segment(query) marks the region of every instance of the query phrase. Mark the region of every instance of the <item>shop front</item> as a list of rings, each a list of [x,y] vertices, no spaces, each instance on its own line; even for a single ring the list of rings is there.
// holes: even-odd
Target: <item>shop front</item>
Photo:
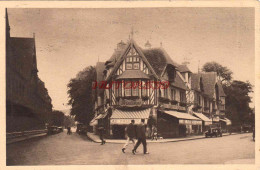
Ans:
[[[223,132],[228,132],[232,129],[229,128],[231,128],[231,124],[232,124],[230,120],[226,118],[220,118],[220,122],[221,128]]]
[[[131,123],[131,120],[135,120],[135,123],[136,125],[141,123],[141,119],[145,119],[145,124],[147,125],[151,114],[151,110],[149,107],[148,109],[134,110],[124,110],[116,109],[112,112],[112,116],[110,118],[110,135],[114,138],[120,139],[125,138],[125,129],[127,125]]]
[[[207,131],[210,127],[211,123],[212,125],[212,120],[208,118],[208,117],[201,113],[193,112],[193,114],[196,118],[197,117],[202,120],[202,132],[203,132]]]
[[[164,121],[158,122],[158,126],[160,127],[160,132],[158,133],[164,134],[165,137],[183,137],[187,135],[200,133],[202,129],[202,121],[198,118],[191,115],[187,113],[185,113],[174,111],[160,111],[159,118],[158,117],[159,120],[163,118]]]

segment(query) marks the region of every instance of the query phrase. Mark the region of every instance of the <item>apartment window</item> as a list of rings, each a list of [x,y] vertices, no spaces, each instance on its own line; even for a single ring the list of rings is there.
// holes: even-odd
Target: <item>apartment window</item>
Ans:
[[[145,81],[142,81],[142,96],[147,96],[147,92],[146,83]]]
[[[175,89],[171,89],[171,98],[172,100],[176,100],[176,90]]]
[[[133,69],[136,70],[140,69],[140,58],[137,56],[130,56],[126,58],[126,69],[129,70]]]
[[[138,81],[126,81],[125,84],[126,82],[125,87],[125,96],[139,96],[139,92]]]
[[[186,100],[185,92],[180,92],[180,100],[181,102],[185,102]]]

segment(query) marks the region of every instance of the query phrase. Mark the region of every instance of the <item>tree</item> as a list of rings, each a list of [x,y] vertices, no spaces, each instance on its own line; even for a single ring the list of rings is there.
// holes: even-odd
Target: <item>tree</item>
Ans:
[[[95,95],[96,94],[92,92],[92,84],[96,79],[96,71],[95,67],[91,66],[90,66],[81,71],[77,74],[76,78],[71,79],[67,86],[68,88],[69,101],[68,104],[72,106],[70,114],[75,116],[75,121],[81,122],[82,123],[87,124],[90,122],[94,115]]]
[[[51,116],[50,125],[61,126],[65,125],[64,124],[64,113],[60,111],[56,110],[54,110],[51,114]]]
[[[248,82],[246,82],[234,80],[230,85],[223,85],[223,88],[226,95],[226,109],[227,117],[231,119],[233,125],[241,125],[245,123],[247,123],[252,124],[253,122],[252,115],[253,111],[249,106],[250,101],[251,103],[251,97],[250,99],[249,93],[253,92],[252,89],[252,85]]]
[[[221,82],[226,81],[230,81],[232,80],[232,76],[233,72],[229,69],[228,68],[221,65],[215,62],[208,62],[203,65],[202,71],[209,72],[216,72],[218,77]]]

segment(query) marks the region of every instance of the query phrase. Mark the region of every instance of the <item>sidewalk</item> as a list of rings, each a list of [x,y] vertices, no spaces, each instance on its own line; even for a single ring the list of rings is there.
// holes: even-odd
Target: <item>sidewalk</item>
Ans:
[[[149,138],[147,141],[147,143],[160,143],[175,142],[184,141],[200,139],[206,139],[205,136],[206,135],[195,135],[197,136],[192,136],[180,138],[161,139],[151,141]],[[125,143],[126,139],[105,139],[106,141],[106,143],[123,144]],[[97,143],[101,143],[101,139],[100,141],[99,136],[92,133],[89,133],[88,131],[87,135],[91,140]],[[222,136],[228,136],[231,134],[227,133],[223,133]],[[233,133],[230,135],[241,134],[239,133]]]

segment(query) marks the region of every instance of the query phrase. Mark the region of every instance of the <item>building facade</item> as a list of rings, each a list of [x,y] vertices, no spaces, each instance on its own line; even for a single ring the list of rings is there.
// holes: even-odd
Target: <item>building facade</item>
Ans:
[[[151,48],[151,44],[147,42],[144,49],[139,47],[132,38],[126,44],[122,41],[118,44],[112,56],[104,63],[98,62],[96,67],[97,71],[97,81],[95,87],[97,95],[96,103],[95,118],[89,123],[95,129],[100,125],[104,126],[107,130],[107,136],[115,138],[124,138],[124,130],[133,118],[137,124],[141,119],[145,119],[145,123],[147,126],[148,137],[153,126],[157,128],[159,136],[166,138],[171,137],[176,137],[185,136],[191,134],[196,134],[203,133],[212,122],[219,122],[220,113],[224,113],[224,102],[225,96],[222,88],[218,81],[214,79],[215,74],[205,73],[193,74],[186,65],[180,65],[173,61],[172,59],[162,47],[156,48]],[[213,87],[208,85],[208,79],[203,77],[206,75],[215,80]],[[208,88],[213,88],[213,97],[211,94],[212,90],[208,91]],[[219,100],[224,100],[221,105]]]
[[[47,119],[47,115],[52,112],[52,102],[44,83],[38,76],[37,61],[36,53],[35,36],[33,38],[15,37],[10,37],[10,29],[7,11],[6,12],[6,114],[7,132],[16,131],[30,130],[35,129],[40,129],[45,127],[45,123]]]

